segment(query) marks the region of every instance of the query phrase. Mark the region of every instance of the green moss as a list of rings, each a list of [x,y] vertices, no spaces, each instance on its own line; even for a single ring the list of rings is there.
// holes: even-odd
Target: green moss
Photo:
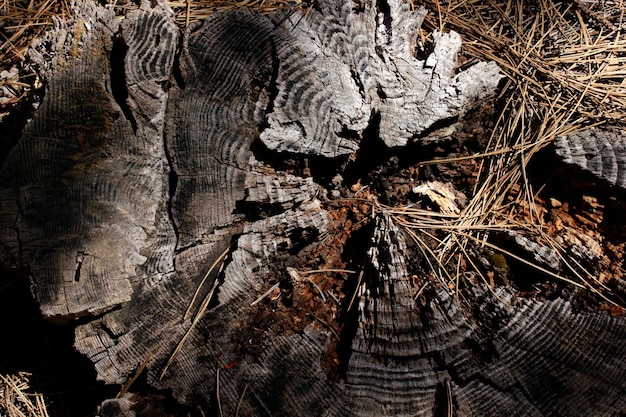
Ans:
[[[507,269],[507,264],[506,259],[502,254],[496,253],[492,253],[489,258],[491,263],[495,268],[502,269]]]

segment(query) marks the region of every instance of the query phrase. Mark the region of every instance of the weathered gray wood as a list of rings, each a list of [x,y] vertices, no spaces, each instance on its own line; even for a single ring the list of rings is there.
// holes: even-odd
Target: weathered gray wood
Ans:
[[[296,266],[313,269],[338,228],[326,190],[296,169],[282,171],[253,150],[264,145],[270,157],[334,157],[356,152],[368,126],[391,148],[406,145],[438,121],[461,116],[469,105],[491,93],[500,78],[496,65],[483,62],[455,75],[453,70],[460,41],[458,34],[434,34],[434,52],[423,61],[414,57],[414,44],[425,10],[413,12],[400,0],[364,3],[324,0],[306,16],[299,12],[266,18],[248,11],[217,14],[180,34],[166,6],[145,1],[120,22],[101,6],[87,0],[78,4],[73,20],[59,25],[38,50],[47,85],[46,97],[0,173],[0,236],[2,263],[30,268],[36,296],[46,317],[68,320],[83,317],[76,329],[76,348],[93,362],[99,378],[109,383],[124,384],[147,357],[147,381],[156,388],[168,388],[182,404],[200,400],[217,408],[217,392],[223,415],[321,416],[548,415],[614,415],[626,409],[625,381],[626,320],[602,314],[576,314],[567,300],[538,301],[521,298],[514,289],[502,286],[493,293],[477,283],[467,303],[460,303],[448,289],[428,274],[422,254],[387,212],[376,213],[363,243],[354,305],[347,291],[334,307],[346,316],[329,323],[317,316],[318,301],[302,302],[310,285],[298,276]],[[107,410],[127,412],[127,401],[109,401]],[[291,305],[280,301],[292,292]],[[180,35],[180,56],[174,63]]]
[[[49,41],[54,49],[40,59],[44,61],[51,59],[46,94],[34,120],[26,126],[21,139],[2,171],[3,209],[2,241],[6,243],[5,262],[29,265],[42,311],[48,317],[71,318],[87,314],[99,314],[129,301],[133,291],[131,287],[139,268],[146,263],[149,250],[164,213],[160,203],[167,191],[166,162],[161,138],[162,116],[166,95],[160,84],[169,79],[177,33],[172,22],[152,30],[148,39],[163,31],[162,41],[138,45],[138,33],[129,45],[129,54],[139,54],[144,50],[148,51],[135,71],[127,74],[130,98],[141,102],[140,94],[152,94],[142,113],[136,113],[137,133],[114,98],[111,84],[109,56],[119,23],[109,11],[85,1],[72,22],[61,25]],[[124,27],[137,17],[130,16]],[[160,59],[156,68],[155,55]]]
[[[424,7],[410,13],[408,3],[397,1],[385,2],[386,12],[371,4],[364,3],[356,6],[349,2],[335,0],[320,3],[319,10],[312,10],[304,20],[298,12],[281,24],[289,32],[289,36],[278,38],[276,51],[279,63],[276,85],[278,93],[268,115],[269,127],[262,132],[261,139],[270,149],[315,154],[332,157],[357,151],[359,144],[358,137],[368,125],[373,114],[380,115],[380,137],[389,147],[402,146],[438,121],[459,116],[476,101],[492,93],[501,78],[497,64],[483,62],[455,75],[454,66],[461,43],[460,36],[455,33],[434,33],[434,50],[426,60],[419,61],[414,54],[417,33],[426,13]]]
[[[626,188],[626,134],[622,126],[600,126],[586,129],[571,135],[558,137],[555,141],[556,154],[561,157],[564,163],[575,165],[605,180],[611,185],[622,188]]]

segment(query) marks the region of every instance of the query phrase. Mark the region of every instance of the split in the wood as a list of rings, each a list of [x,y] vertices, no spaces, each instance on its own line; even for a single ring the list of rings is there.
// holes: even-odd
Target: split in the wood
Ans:
[[[624,321],[599,314],[579,315],[567,285],[524,293],[519,281],[538,288],[550,277],[558,278],[565,256],[539,240],[543,262],[560,261],[536,273],[518,266],[527,258],[514,246],[530,246],[513,234],[514,248],[501,247],[493,236],[508,229],[528,235],[530,230],[519,225],[527,212],[557,216],[571,227],[585,223],[584,233],[537,231],[538,237],[564,240],[576,249],[595,239],[593,222],[609,203],[588,198],[566,217],[565,202],[547,213],[517,195],[510,195],[510,212],[497,223],[480,223],[483,212],[466,214],[481,199],[473,194],[481,168],[477,155],[491,133],[483,125],[491,105],[473,109],[493,92],[501,77],[494,63],[479,63],[459,71],[455,66],[461,38],[453,33],[433,33],[432,51],[416,56],[414,44],[426,11],[397,0],[353,4],[338,0],[325,0],[307,14],[292,11],[271,19],[246,11],[218,14],[186,31],[180,42],[167,7],[143,5],[123,21],[119,34],[111,14],[103,14],[108,25],[73,23],[65,50],[103,40],[111,52],[100,57],[98,48],[87,49],[85,61],[69,58],[51,69],[50,93],[1,174],[20,181],[4,186],[0,214],[3,229],[20,228],[20,255],[32,265],[36,289],[46,315],[85,316],[76,328],[76,347],[93,361],[100,378],[112,384],[132,380],[136,367],[150,352],[145,378],[158,389],[169,389],[181,403],[200,397],[225,415],[370,415],[426,413],[485,415],[492,403],[513,414],[557,412],[542,394],[551,384],[536,382],[540,371],[562,380],[561,395],[582,394],[591,381],[599,383],[611,399],[620,398],[624,384],[611,387],[601,380],[607,371],[621,376],[624,367],[601,368],[591,358],[603,355],[610,342],[598,342],[608,328],[623,335]],[[585,355],[572,355],[565,369],[554,350],[570,354],[580,322],[593,333],[581,335]],[[71,111],[58,113],[54,100],[87,97],[92,108],[70,100]],[[49,229],[41,221],[48,211],[67,221],[68,228]],[[17,166],[30,163],[35,177],[22,178]],[[601,261],[605,245],[588,266],[578,259],[579,272]],[[68,76],[88,73],[87,88]],[[73,33],[89,24],[103,32]],[[572,285],[588,286],[584,276],[571,278]],[[542,371],[528,366],[536,357],[544,362]],[[63,180],[46,194],[48,178]],[[86,116],[85,124],[76,127],[75,114]],[[2,237],[3,246],[12,247],[15,239]],[[37,145],[55,144],[44,152]],[[71,216],[59,209],[66,202]],[[602,294],[602,285],[588,285]]]
[[[128,51],[128,46],[125,42],[122,34],[117,34],[114,38],[109,58],[110,64],[110,72],[111,94],[122,111],[124,116],[131,124],[134,133],[137,131],[137,122],[127,102],[129,94],[128,92],[125,67],[126,55]]]

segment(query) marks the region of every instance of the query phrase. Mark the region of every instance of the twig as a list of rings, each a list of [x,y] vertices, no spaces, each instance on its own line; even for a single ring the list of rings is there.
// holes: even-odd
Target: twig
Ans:
[[[318,284],[309,277],[306,277],[305,280],[312,284],[316,289],[320,295],[320,296],[325,304],[326,301],[326,298],[323,293],[323,291],[318,285]]]
[[[182,338],[179,342],[174,351],[167,362],[161,374],[160,373],[159,382],[163,378],[167,371],[169,367],[173,362],[175,358],[182,348],[185,342],[203,315],[212,298],[214,293],[216,289],[219,284],[219,280],[215,279],[214,283],[211,289],[205,298],[191,324],[191,325]]]
[[[357,284],[355,288],[349,304],[347,310],[347,311],[351,311],[354,302],[358,292],[361,285],[362,280],[364,272],[364,270],[361,270],[358,277]]]
[[[240,408],[247,390],[249,385],[250,384],[246,384],[238,401],[235,411],[235,417],[238,417],[239,415]]]
[[[146,357],[146,358],[136,371],[132,378],[128,381],[116,396],[115,398],[120,398],[124,396],[128,391],[132,385],[141,374],[146,367],[148,363],[152,357],[152,354],[149,352]]]
[[[208,278],[215,268],[227,255],[230,249],[230,245],[219,255],[210,267],[201,281],[196,290],[189,304],[183,317],[183,321],[187,320],[198,295],[201,289]]]
[[[277,288],[279,287],[280,283],[281,282],[278,282],[275,284],[258,298],[250,304],[250,307],[252,307],[257,304],[265,298],[270,294]]]
[[[422,293],[427,287],[429,284],[428,280],[426,283],[424,283],[418,291],[414,298],[414,300],[417,300]]]
[[[220,393],[220,368],[218,365],[216,373],[216,399],[218,408],[219,416],[223,417],[223,413],[221,404]]]

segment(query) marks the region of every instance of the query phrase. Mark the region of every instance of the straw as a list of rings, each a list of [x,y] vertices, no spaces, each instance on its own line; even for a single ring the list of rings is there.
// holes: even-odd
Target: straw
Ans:
[[[0,374],[0,415],[26,417],[49,417],[44,399],[42,395],[32,391],[29,384],[29,380],[32,375],[25,372],[21,372],[16,374],[5,375]]]

